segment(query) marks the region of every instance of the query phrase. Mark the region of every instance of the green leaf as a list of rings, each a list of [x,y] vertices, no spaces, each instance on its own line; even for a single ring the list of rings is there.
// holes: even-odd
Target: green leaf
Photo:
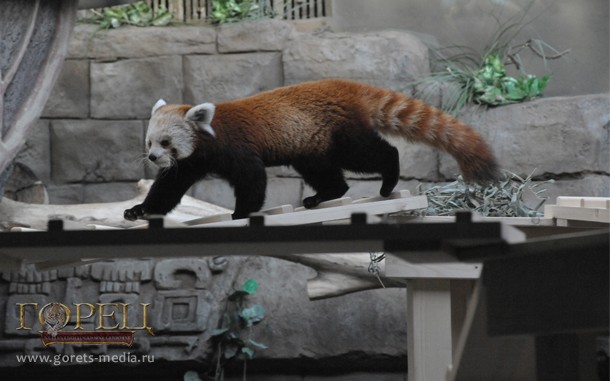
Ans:
[[[226,359],[228,359],[232,358],[236,356],[239,349],[239,348],[236,344],[232,343],[228,343],[230,344],[227,344],[223,353],[223,354]]]
[[[248,326],[255,324],[263,320],[265,315],[265,310],[261,305],[257,304],[249,308],[245,308],[241,310],[239,314],[241,318],[245,321]]]
[[[268,345],[267,347],[265,344],[258,342],[255,341],[251,339],[249,339],[248,342],[254,346],[260,349],[268,349]]]
[[[257,281],[251,278],[244,283],[242,290],[246,292],[251,295],[255,293],[258,288],[258,284]]]
[[[254,351],[251,349],[247,347],[243,347],[242,349],[241,347],[241,352],[247,355],[249,359],[252,359],[254,355]]]
[[[173,16],[169,13],[164,13],[159,15],[153,20],[152,24],[155,26],[163,26],[168,25],[171,21]]]

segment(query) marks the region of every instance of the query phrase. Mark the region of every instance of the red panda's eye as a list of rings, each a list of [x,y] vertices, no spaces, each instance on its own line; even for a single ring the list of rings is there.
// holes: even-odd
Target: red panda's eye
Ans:
[[[165,139],[160,142],[160,143],[163,148],[164,146],[164,148],[169,146],[170,144],[169,140]]]

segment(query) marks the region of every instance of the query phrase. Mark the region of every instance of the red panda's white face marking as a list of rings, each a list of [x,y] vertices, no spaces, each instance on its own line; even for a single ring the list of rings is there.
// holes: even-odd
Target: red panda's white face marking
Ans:
[[[162,99],[153,106],[146,137],[146,144],[149,159],[161,168],[168,168],[178,160],[189,157],[195,151],[196,129],[197,127],[215,137],[216,135],[210,124],[214,114],[215,106],[209,102],[193,107],[186,112],[184,107],[168,105]]]

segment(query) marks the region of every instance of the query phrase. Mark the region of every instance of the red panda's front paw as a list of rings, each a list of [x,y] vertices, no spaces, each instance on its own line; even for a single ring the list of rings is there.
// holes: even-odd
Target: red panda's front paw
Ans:
[[[303,205],[306,209],[310,209],[315,207],[319,205],[322,201],[322,200],[319,196],[315,195],[314,196],[308,197],[304,199],[303,200]]]
[[[145,212],[142,204],[138,204],[130,209],[126,209],[124,212],[124,218],[131,221],[134,221],[144,216]]]

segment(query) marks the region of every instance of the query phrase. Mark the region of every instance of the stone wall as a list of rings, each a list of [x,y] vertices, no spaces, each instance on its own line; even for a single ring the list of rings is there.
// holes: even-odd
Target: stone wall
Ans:
[[[64,69],[35,131],[18,160],[30,167],[47,186],[52,203],[74,203],[108,201],[131,198],[135,192],[134,183],[141,178],[154,176],[154,170],[145,165],[143,139],[151,107],[159,97],[174,103],[197,103],[234,99],[283,85],[322,78],[338,77],[359,80],[395,90],[409,92],[406,83],[429,73],[427,48],[417,37],[406,32],[384,31],[365,33],[296,33],[292,24],[277,19],[261,22],[247,22],[215,28],[204,26],[186,26],[163,28],[123,28],[95,33],[95,26],[80,25],[75,29]],[[539,179],[555,178],[558,182],[546,186],[551,197],[561,195],[608,196],[608,95],[586,95],[571,97],[555,97],[500,108],[464,117],[487,138],[496,151],[502,168],[525,176],[535,170]],[[397,141],[401,154],[401,187],[415,191],[416,185],[444,182],[455,178],[458,172],[452,159],[426,146]],[[269,183],[266,207],[287,203],[296,204],[311,191],[291,168],[269,168]],[[190,193],[204,200],[231,208],[234,204],[232,192],[224,180],[210,178],[194,186]],[[358,197],[378,194],[379,182],[374,178],[349,173],[350,196]]]

